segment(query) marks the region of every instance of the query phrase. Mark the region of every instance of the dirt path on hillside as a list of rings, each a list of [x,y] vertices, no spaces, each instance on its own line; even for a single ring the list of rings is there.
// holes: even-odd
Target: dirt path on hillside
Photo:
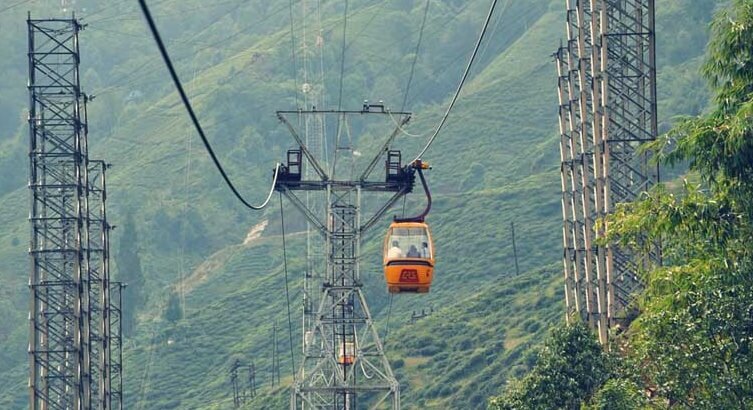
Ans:
[[[199,285],[206,281],[209,275],[213,272],[221,268],[232,255],[257,241],[262,235],[268,224],[268,220],[264,220],[251,228],[248,233],[242,244],[232,245],[218,251],[211,255],[195,269],[183,281],[182,289],[184,294],[188,294]],[[179,283],[174,286],[178,292],[181,287]]]

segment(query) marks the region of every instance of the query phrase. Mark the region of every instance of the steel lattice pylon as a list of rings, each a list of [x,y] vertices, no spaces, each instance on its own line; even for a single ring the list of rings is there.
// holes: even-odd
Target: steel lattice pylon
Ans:
[[[110,408],[111,379],[113,374],[111,363],[110,318],[113,302],[110,297],[109,266],[109,227],[106,216],[105,165],[103,161],[89,161],[88,156],[86,105],[88,98],[81,90],[79,82],[78,33],[82,28],[75,19],[32,20],[28,18],[29,60],[30,126],[30,172],[29,176],[31,241],[30,246],[30,326],[29,343],[30,375],[29,380],[30,408],[53,409]]]
[[[301,57],[301,77],[303,81],[301,89],[303,107],[323,107],[325,103],[324,72],[322,51],[324,42],[321,32],[319,1],[316,1],[315,9],[311,1],[303,0],[301,4],[301,25],[302,29],[300,53]],[[307,233],[306,268],[304,273],[303,292],[303,320],[302,345],[304,355],[313,335],[315,318],[322,290],[320,285],[324,280],[324,276],[326,256],[325,252],[326,246],[323,238],[312,224],[307,221]],[[304,141],[310,152],[317,158],[324,169],[329,169],[326,135],[326,118],[324,114],[303,116]],[[322,191],[310,191],[305,194],[306,205],[314,214],[323,215],[327,209],[326,199]],[[317,176],[312,167],[305,167],[304,178],[310,180]],[[310,27],[317,27],[316,31],[310,29]],[[316,25],[312,24],[316,20]],[[314,36],[309,35],[313,32]]]
[[[87,294],[85,284],[87,268],[86,241],[87,191],[85,158],[87,154],[82,109],[84,102],[78,79],[78,32],[81,26],[74,20],[29,20],[30,138],[31,241],[30,370],[30,408],[70,409],[89,408],[90,386],[86,369],[89,365]]]
[[[567,14],[567,43],[556,52],[558,83],[563,225],[563,261],[568,318],[577,315],[597,329],[601,343],[607,343],[608,329],[626,320],[636,294],[642,287],[639,270],[650,263],[660,263],[658,246],[648,260],[639,261],[624,247],[597,244],[597,240],[605,235],[608,226],[596,224],[598,220],[613,212],[616,203],[633,201],[658,181],[658,167],[649,165],[648,154],[637,152],[638,145],[656,138],[657,131],[654,21],[654,0],[566,0]]]
[[[363,292],[359,264],[362,233],[374,225],[379,218],[404,195],[412,191],[413,183],[412,172],[399,173],[397,178],[374,181],[367,180],[377,162],[389,152],[387,148],[409,117],[408,113],[390,113],[385,110],[370,112],[367,104],[362,111],[280,111],[277,116],[289,129],[299,148],[288,152],[288,163],[281,168],[275,189],[283,193],[306,218],[311,226],[326,242],[326,273],[317,285],[322,289],[312,320],[310,333],[304,342],[304,357],[295,379],[291,394],[291,408],[332,409],[354,409],[367,403],[371,406],[379,406],[387,402],[394,410],[400,407],[399,386],[386,357]],[[319,159],[310,149],[285,116],[320,116],[329,114],[339,115],[343,122],[348,114],[395,114],[403,119],[388,138],[385,144],[358,179],[334,179],[335,169],[322,167]],[[390,199],[366,221],[362,221],[361,197],[364,192],[392,192]],[[296,195],[294,191],[323,192],[326,199],[324,214],[318,214]],[[306,167],[311,167],[312,173],[306,173]],[[342,160],[341,166],[350,166]]]

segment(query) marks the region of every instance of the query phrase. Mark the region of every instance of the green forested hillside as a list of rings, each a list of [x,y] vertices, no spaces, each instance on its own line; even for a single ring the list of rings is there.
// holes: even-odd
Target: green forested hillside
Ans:
[[[382,230],[388,225],[386,217],[365,240],[363,268],[367,297],[381,333],[388,332],[386,349],[401,380],[405,408],[484,408],[487,397],[499,392],[509,377],[523,375],[536,359],[532,352],[544,333],[563,314],[559,265],[561,242],[556,114],[555,71],[551,56],[564,32],[564,2],[559,0],[501,1],[472,74],[442,134],[425,158],[433,167],[428,176],[436,197],[431,219],[438,257],[437,276],[430,295],[394,297],[391,309],[379,265]],[[226,408],[230,405],[229,364],[237,357],[255,360],[261,395],[247,408],[284,407],[290,375],[278,203],[259,213],[250,213],[233,199],[212,166],[186,116],[134,2],[78,0],[75,13],[89,26],[81,33],[82,85],[96,97],[89,107],[91,158],[104,158],[114,165],[108,176],[110,218],[116,226],[113,248],[116,277],[131,267],[119,265],[117,248],[125,246],[137,253],[145,276],[146,302],[138,307],[136,328],[125,344],[126,408]],[[261,198],[267,189],[272,167],[293,143],[273,111],[294,108],[296,81],[291,61],[290,14],[288,2],[248,1],[152,0],[152,8],[183,81],[213,145],[243,193]],[[59,1],[37,0],[0,12],[0,172],[0,281],[0,409],[26,407],[27,285],[26,92],[26,8],[36,17],[60,16]],[[349,1],[343,85],[343,108],[359,108],[363,100],[382,100],[395,109],[401,104],[424,9],[423,0],[371,1]],[[489,5],[487,1],[440,0],[431,3],[407,108],[416,113],[407,132],[424,135],[437,123],[459,79]],[[697,114],[706,108],[707,91],[696,75],[706,40],[706,24],[717,1],[665,0],[657,1],[660,111],[663,128],[678,114]],[[344,3],[322,2],[323,61],[328,106],[337,107]],[[295,352],[299,354],[300,291],[304,246],[302,219],[286,206]],[[281,339],[283,387],[270,387],[273,322],[285,330]],[[185,278],[185,315],[181,320],[167,320],[168,299]],[[357,150],[373,150],[375,128],[368,128],[353,140]],[[515,221],[521,276],[515,278],[509,224]],[[426,139],[401,135],[395,145],[411,155]],[[293,2],[293,34],[301,41],[301,0]],[[119,244],[129,214],[138,239]],[[247,233],[263,221],[268,222],[260,237],[244,243]],[[431,309],[433,315],[410,324],[411,312]],[[420,197],[407,203],[419,207]]]

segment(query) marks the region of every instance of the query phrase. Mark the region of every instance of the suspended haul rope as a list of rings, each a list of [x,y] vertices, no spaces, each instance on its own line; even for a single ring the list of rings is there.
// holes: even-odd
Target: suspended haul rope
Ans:
[[[479,36],[471,56],[466,67],[463,75],[455,93],[446,111],[439,124],[427,143],[413,161],[419,160],[425,153],[433,143],[446,121],[457,99],[468,76],[485,34],[492,16],[498,0],[493,0],[486,18],[481,32]]]
[[[255,210],[263,209],[269,202],[274,191],[278,176],[280,167],[280,163],[276,163],[272,185],[264,202],[258,206],[250,204],[241,194],[236,188],[225,171],[210,144],[184,90],[180,80],[174,68],[170,58],[148,8],[145,0],[139,0],[140,6],[159,49],[161,55],[169,71],[171,77],[186,109],[204,145],[216,167],[222,176],[225,182],[239,201],[249,208]]]
[[[430,2],[430,0],[426,0],[425,6],[421,25],[412,63],[409,76],[400,111],[404,111],[407,101],[411,84],[414,76],[415,68],[420,50],[421,45],[425,27],[427,19]]]

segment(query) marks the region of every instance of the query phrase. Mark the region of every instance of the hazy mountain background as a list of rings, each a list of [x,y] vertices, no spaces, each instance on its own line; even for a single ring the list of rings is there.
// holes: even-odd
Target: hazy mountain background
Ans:
[[[126,408],[228,408],[232,404],[228,370],[235,358],[255,361],[260,395],[246,407],[285,407],[291,374],[277,198],[265,212],[249,212],[234,200],[211,164],[187,118],[134,0],[78,0],[72,7],[87,26],[80,36],[82,86],[97,98],[89,105],[91,158],[103,158],[114,164],[108,177],[110,219],[114,225],[113,248],[115,278],[131,278],[140,267],[144,277],[143,303],[124,307],[137,310],[135,326],[125,348]],[[484,408],[488,397],[499,392],[509,377],[523,375],[536,360],[534,350],[551,324],[563,319],[556,82],[552,55],[565,33],[564,0],[501,1],[472,74],[441,136],[425,157],[434,166],[428,177],[436,198],[431,218],[439,267],[430,295],[394,297],[391,312],[379,264],[382,232],[388,224],[386,216],[365,240],[362,270],[371,310],[386,341],[386,349],[400,380],[405,408]],[[265,196],[272,168],[294,143],[273,112],[296,107],[292,57],[289,2],[249,1],[152,0],[151,6],[178,70],[212,143],[237,185],[252,199]],[[26,408],[28,271],[27,108],[26,10],[36,18],[70,15],[57,1],[1,1],[0,8],[0,237],[0,408]],[[423,0],[375,1],[349,1],[343,85],[343,108],[359,108],[363,100],[381,100],[397,110],[402,101],[425,4]],[[407,131],[424,136],[438,121],[457,84],[489,6],[489,1],[432,0],[406,108],[416,113]],[[656,5],[660,124],[665,131],[677,115],[697,115],[707,106],[707,90],[697,73],[707,38],[707,24],[719,0],[659,0]],[[327,107],[337,105],[344,2],[322,1],[321,10]],[[295,354],[300,363],[300,290],[304,249],[303,221],[287,204],[285,210],[291,280]],[[386,121],[367,127],[353,126],[355,148],[367,154],[392,124]],[[270,386],[273,323],[282,328],[279,346],[282,362],[282,387]],[[178,319],[171,310],[181,276],[185,278],[185,316]],[[411,156],[426,139],[401,135],[395,145]],[[521,274],[515,275],[509,224],[515,221]],[[296,43],[302,38],[301,0],[292,2]],[[411,324],[412,312],[432,309],[432,314]],[[407,209],[420,208],[423,199],[414,194]],[[261,236],[245,241],[254,226]]]

